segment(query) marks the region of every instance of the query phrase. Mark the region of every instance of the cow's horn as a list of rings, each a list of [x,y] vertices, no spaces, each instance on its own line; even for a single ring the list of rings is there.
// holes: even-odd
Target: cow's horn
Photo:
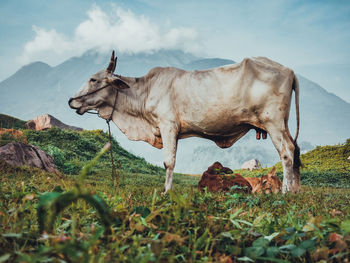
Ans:
[[[113,57],[115,57],[115,53],[113,49],[112,54],[109,65],[108,64],[107,70],[108,72],[113,73],[115,69],[116,65],[116,59]]]

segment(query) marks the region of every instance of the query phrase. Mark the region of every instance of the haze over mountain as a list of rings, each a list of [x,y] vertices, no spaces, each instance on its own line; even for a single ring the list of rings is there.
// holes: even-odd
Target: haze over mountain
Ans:
[[[110,54],[102,54],[92,50],[85,53],[80,57],[74,57],[53,68],[42,62],[35,62],[23,67],[10,77],[0,83],[0,112],[27,120],[41,114],[48,113],[68,124],[89,129],[105,129],[105,122],[97,117],[87,114],[80,116],[68,107],[67,101],[92,74],[106,67],[108,63]],[[300,86],[300,101],[301,123],[299,142],[306,151],[311,145],[320,145],[340,143],[349,137],[350,123],[350,104],[335,95],[328,92],[317,84],[303,77],[298,75]],[[229,149],[220,149],[212,141],[196,138],[192,138],[179,141],[176,171],[198,173],[204,170],[213,162],[217,160],[232,168],[239,168],[244,161],[253,158],[259,159],[263,166],[271,165],[280,159],[270,140],[260,141],[255,141],[255,133],[251,131],[243,138]],[[191,54],[175,50],[165,50],[152,53],[126,54],[118,54],[117,74],[129,76],[141,76],[148,72],[154,66],[173,66],[189,70],[199,70],[234,63],[232,60],[214,58],[210,59],[199,58]],[[113,126],[113,133],[123,147],[153,163],[162,165],[162,152],[143,142],[131,142],[117,128]],[[295,135],[295,108],[293,99],[290,121],[291,133]]]

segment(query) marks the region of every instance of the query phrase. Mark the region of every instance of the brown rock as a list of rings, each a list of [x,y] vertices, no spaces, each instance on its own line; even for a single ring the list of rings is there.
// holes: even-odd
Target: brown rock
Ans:
[[[36,167],[44,170],[51,173],[59,174],[59,173],[54,163],[54,159],[49,155],[35,146],[25,144],[17,142],[12,142],[0,147],[0,160],[4,160],[7,163],[14,166],[25,166]]]
[[[36,124],[34,120],[30,120],[25,123],[25,128],[28,129],[32,130],[36,130]]]
[[[83,129],[78,127],[72,126],[67,125],[57,119],[51,115],[47,114],[42,115],[37,117],[33,120],[28,121],[25,125],[26,129],[41,130],[49,129],[55,127],[62,129],[67,129],[79,131],[82,131]]]

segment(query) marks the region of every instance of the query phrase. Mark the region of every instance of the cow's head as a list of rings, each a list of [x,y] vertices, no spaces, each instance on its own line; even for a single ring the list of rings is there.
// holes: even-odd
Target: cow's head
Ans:
[[[113,50],[110,62],[107,68],[96,73],[92,75],[88,81],[83,85],[73,98],[70,98],[68,103],[71,108],[76,110],[77,113],[81,115],[90,110],[98,110],[103,118],[103,116],[100,111],[108,106],[113,107],[113,102],[116,95],[115,90],[120,90],[130,88],[127,84],[117,76],[113,74],[115,70],[117,61],[117,57],[115,57]]]
[[[266,175],[261,178],[261,188],[262,192],[266,194],[275,193],[275,194],[281,191],[282,189],[282,184],[280,180],[276,175],[276,169],[274,166],[273,169]]]

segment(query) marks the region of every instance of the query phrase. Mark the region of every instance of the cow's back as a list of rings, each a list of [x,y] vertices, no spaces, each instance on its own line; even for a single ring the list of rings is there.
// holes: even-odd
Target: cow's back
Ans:
[[[283,100],[288,100],[290,96],[290,91],[286,90],[284,83],[291,80],[293,73],[290,69],[286,68],[281,65],[266,58],[258,58],[254,59],[244,59],[241,63],[202,71],[190,71],[184,72],[171,81],[171,94],[173,106],[180,123],[183,132],[187,132],[190,130],[199,131],[204,131],[209,134],[226,133],[243,123],[258,121],[257,117],[264,109],[267,104],[281,103],[281,95]]]

